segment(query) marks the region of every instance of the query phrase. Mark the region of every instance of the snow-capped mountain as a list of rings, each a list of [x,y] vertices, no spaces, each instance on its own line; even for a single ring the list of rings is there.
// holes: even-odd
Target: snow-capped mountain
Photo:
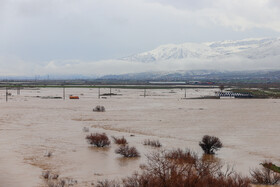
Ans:
[[[210,60],[233,58],[237,57],[243,59],[261,59],[271,57],[279,56],[280,60],[280,38],[259,38],[255,39],[248,39],[233,41],[232,40],[216,42],[198,43],[171,44],[160,46],[153,50],[130,56],[120,59],[127,61],[142,62],[146,63],[163,61],[184,60],[190,60],[197,59],[201,60],[205,59]]]

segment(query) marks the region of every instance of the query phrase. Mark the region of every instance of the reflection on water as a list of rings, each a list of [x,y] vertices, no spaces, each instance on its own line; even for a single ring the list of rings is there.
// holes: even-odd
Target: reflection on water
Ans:
[[[120,157],[122,158],[117,158],[116,160],[121,167],[128,167],[132,162],[139,161],[139,158],[138,157],[134,158],[126,158]]]

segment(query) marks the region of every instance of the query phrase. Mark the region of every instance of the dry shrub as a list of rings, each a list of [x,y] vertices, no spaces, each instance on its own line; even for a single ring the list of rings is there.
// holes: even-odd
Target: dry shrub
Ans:
[[[88,139],[89,144],[94,145],[97,147],[102,147],[109,146],[111,142],[110,141],[108,137],[105,133],[99,134],[101,133],[93,133],[95,134],[91,134],[87,136],[86,137],[87,141]]]
[[[175,161],[179,163],[183,163],[196,164],[196,162],[198,159],[198,157],[196,153],[192,152],[189,150],[184,151],[181,149],[175,149],[171,151],[165,153],[165,157],[168,159]]]
[[[202,141],[198,143],[203,150],[205,154],[215,154],[216,151],[223,147],[223,146],[219,138],[214,136],[205,135],[204,137],[203,135]]]
[[[115,153],[119,154],[125,157],[140,157],[140,154],[135,147],[130,147],[127,145],[122,145],[124,146],[120,146],[117,150],[116,148]]]
[[[47,182],[47,186],[50,187],[62,187],[77,186],[75,185],[79,182],[78,181],[71,178],[61,178],[63,179],[53,180],[48,180]]]
[[[96,185],[96,187],[121,187],[121,186],[118,182],[113,180],[109,181],[110,180],[106,180],[102,181],[98,181]]]
[[[222,167],[219,163],[207,162],[197,158],[196,154],[189,151],[183,151],[178,149],[174,151],[168,152],[165,151],[153,153],[147,156],[148,161],[147,164],[141,166],[143,172],[134,174],[130,177],[123,179],[123,186],[126,187],[192,187],[203,187],[201,186],[210,187],[249,187],[250,180],[239,175],[234,172],[222,172]]]
[[[124,137],[120,138],[119,138],[112,136],[113,139],[115,144],[124,145],[128,143],[126,139]]]
[[[144,143],[142,144],[154,147],[161,147],[162,146],[160,142],[158,141],[160,140],[152,140],[148,139],[144,140]]]
[[[260,169],[256,168],[256,169],[250,171],[250,172],[252,179],[252,183],[256,184],[271,185],[280,184],[280,174],[274,171],[268,167],[266,167],[270,165],[270,163],[266,162],[262,164],[264,166]]]
[[[95,112],[105,112],[105,107],[103,106],[97,105],[99,106],[97,106],[92,110]]]

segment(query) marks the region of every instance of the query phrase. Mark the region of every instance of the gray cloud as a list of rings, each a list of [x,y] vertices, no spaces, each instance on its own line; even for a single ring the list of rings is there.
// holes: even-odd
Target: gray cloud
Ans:
[[[51,70],[64,72],[62,66],[58,66],[57,62],[68,61],[68,67],[78,68],[82,72],[87,71],[86,64],[90,64],[90,68],[98,64],[100,60],[118,58],[145,51],[150,50],[160,45],[170,43],[198,42],[231,39],[240,39],[250,37],[256,37],[279,36],[280,24],[278,20],[280,16],[279,1],[275,0],[249,0],[245,1],[219,0],[212,1],[208,0],[180,0],[176,1],[166,0],[103,0],[39,0],[0,0],[0,61],[2,74],[26,72],[36,74],[36,71],[49,72],[50,68],[44,68],[47,62],[56,62],[57,69]],[[121,71],[133,71],[133,67],[122,62],[118,62],[121,68],[114,67]],[[17,71],[14,66],[19,67],[23,71]],[[111,67],[104,68],[99,71],[106,70]],[[135,69],[141,69],[139,64]],[[157,68],[153,66],[148,68]],[[77,66],[85,68],[85,70]]]

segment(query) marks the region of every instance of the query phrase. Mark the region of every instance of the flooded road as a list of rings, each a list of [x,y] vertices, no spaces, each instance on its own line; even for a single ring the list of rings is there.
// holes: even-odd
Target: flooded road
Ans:
[[[280,100],[270,99],[184,99],[184,90],[177,89],[171,90],[147,90],[145,98],[143,90],[111,89],[117,96],[101,96],[105,98],[98,99],[98,90],[82,88],[78,89],[66,89],[67,100],[57,99],[45,99],[49,97],[62,97],[62,88],[51,88],[47,89],[22,90],[19,96],[15,90],[11,90],[12,95],[7,103],[5,101],[4,90],[0,90],[0,144],[1,148],[0,157],[0,181],[3,186],[46,186],[45,182],[41,176],[42,170],[48,170],[59,174],[61,178],[65,177],[72,178],[78,181],[77,186],[89,186],[98,180],[121,178],[130,174],[139,169],[139,165],[145,162],[145,155],[155,149],[143,146],[144,139],[158,139],[166,149],[179,148],[188,148],[202,155],[202,151],[198,144],[204,134],[213,135],[219,137],[224,145],[216,156],[224,162],[235,166],[237,171],[247,175],[252,168],[259,167],[259,163],[265,160],[270,160],[280,166],[280,149],[279,145],[280,139]],[[92,132],[104,132],[109,136],[125,137],[130,145],[134,146],[139,150],[141,157],[137,159],[124,159],[113,152],[118,146],[112,142],[110,147],[103,149],[93,148],[85,141],[85,136]],[[207,95],[214,95],[215,89],[187,89],[187,97],[197,97]],[[107,111],[99,113],[91,110],[98,105],[104,105]],[[80,100],[69,100],[68,95],[78,95]],[[45,157],[46,152],[52,152],[52,157]],[[101,89],[101,93],[108,93],[110,89]],[[84,132],[83,127],[88,127],[90,132]]]

